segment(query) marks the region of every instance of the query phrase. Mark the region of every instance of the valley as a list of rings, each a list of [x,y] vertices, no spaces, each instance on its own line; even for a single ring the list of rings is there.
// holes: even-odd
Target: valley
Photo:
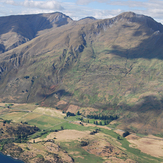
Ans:
[[[55,108],[49,108],[43,107],[33,104],[12,104],[1,103],[0,106],[1,115],[0,124],[1,131],[0,138],[1,152],[8,154],[15,158],[21,159],[25,162],[80,162],[78,163],[87,162],[99,162],[103,163],[116,162],[152,162],[162,162],[163,145],[162,142],[163,138],[150,135],[137,135],[131,132],[129,136],[123,137],[124,131],[117,128],[112,128],[115,120],[111,121],[108,125],[95,124],[92,122],[98,120],[86,118],[80,121],[78,119],[85,116],[81,115],[71,116],[67,117],[65,113]],[[25,132],[29,125],[35,127],[35,133],[22,134]],[[16,126],[24,126],[24,128],[17,130],[19,131],[18,135],[13,135],[16,134]],[[76,110],[73,111],[72,106],[71,109],[72,113],[76,113]],[[9,129],[13,130],[10,135]],[[78,109],[82,109],[79,106]]]
[[[22,21],[27,19],[33,22],[36,18],[40,21],[37,21],[35,27],[29,29],[36,34],[31,36],[30,40],[8,50],[2,52],[0,56],[0,101],[10,103],[37,103],[41,106],[50,107],[56,107],[57,103],[62,100],[65,101],[65,104],[59,104],[58,109],[63,110],[71,105],[83,107],[94,108],[106,113],[121,117],[121,124],[120,128],[124,129],[127,128],[132,129],[139,133],[158,134],[163,134],[162,121],[163,114],[162,111],[162,80],[162,50],[163,26],[155,21],[151,18],[143,15],[139,15],[131,12],[127,12],[110,19],[99,20],[86,18],[78,21],[74,21],[66,15],[59,13],[19,16]],[[20,24],[17,22],[12,30],[8,27],[4,32],[12,31],[17,32],[16,29],[20,29]],[[12,16],[4,18],[2,22],[11,19],[11,23],[15,23]],[[22,38],[26,36],[24,32],[26,28],[21,29]],[[4,46],[7,46],[3,40]]]
[[[0,17],[1,32],[0,33],[0,150],[5,154],[9,154],[13,157],[31,163],[67,162],[90,163],[131,162],[136,163],[163,162],[163,110],[163,25],[155,21],[153,18],[131,12],[124,12],[112,18],[106,19],[97,19],[89,17],[76,21],[59,12],[44,14],[18,15]]]

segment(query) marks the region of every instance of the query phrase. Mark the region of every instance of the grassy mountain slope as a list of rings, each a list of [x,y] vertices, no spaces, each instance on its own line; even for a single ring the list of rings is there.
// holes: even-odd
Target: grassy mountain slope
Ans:
[[[61,99],[80,106],[89,106],[105,110],[109,113],[118,115],[123,123],[122,127],[126,126],[138,129],[141,131],[148,130],[145,132],[157,132],[162,130],[162,101],[163,96],[162,89],[162,69],[163,47],[161,46],[163,41],[163,26],[149,17],[129,12],[118,15],[118,16],[111,19],[99,20],[92,20],[89,24],[87,19],[85,23],[79,21],[56,28],[44,33],[28,42],[0,55],[1,84],[0,87],[1,97],[1,101],[20,102],[37,102],[41,104],[53,106]]]

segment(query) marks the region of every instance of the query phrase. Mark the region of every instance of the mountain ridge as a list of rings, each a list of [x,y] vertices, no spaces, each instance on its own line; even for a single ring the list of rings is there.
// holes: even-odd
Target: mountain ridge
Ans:
[[[163,97],[162,88],[162,71],[163,49],[162,45],[163,41],[163,25],[146,16],[140,15],[130,12],[126,12],[112,18],[102,20],[82,21],[73,21],[66,17],[66,23],[58,27],[54,20],[54,28],[46,29],[39,33],[38,36],[12,49],[0,54],[0,97],[1,101],[11,102],[30,103],[38,103],[41,105],[55,107],[58,100],[64,100],[71,104],[82,106],[96,107],[100,110],[106,110],[121,117],[121,121],[127,126],[134,122],[132,125],[138,128],[137,123],[145,123],[151,127],[155,131],[161,130],[162,121],[157,120],[158,116],[162,117],[162,101]],[[152,121],[149,121],[150,114],[154,115],[152,119],[159,127],[154,128]],[[130,116],[126,118],[127,111]],[[144,125],[141,130],[148,126]],[[67,19],[70,21],[68,24]]]
[[[0,42],[1,40],[1,46],[3,46],[3,48],[1,48],[3,51],[4,53],[4,49],[8,51],[9,50],[14,48],[34,38],[38,35],[39,35],[39,32],[44,30],[47,29],[54,28],[67,24],[72,21],[72,19],[61,13],[57,12],[55,13],[49,14],[21,15],[17,16],[13,15],[14,16],[0,17],[1,32],[0,33],[1,37]],[[15,37],[16,35],[16,39]]]

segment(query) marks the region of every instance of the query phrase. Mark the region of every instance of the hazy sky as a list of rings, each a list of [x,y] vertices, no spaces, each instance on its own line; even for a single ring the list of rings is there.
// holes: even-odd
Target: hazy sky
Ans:
[[[119,14],[125,11],[132,11],[136,13],[142,14],[153,17],[154,19],[163,24],[163,0],[0,0],[0,16],[12,15],[19,14],[24,14],[45,13],[54,12],[58,11],[63,13],[69,16],[75,20],[77,20],[88,16],[92,16],[99,19],[104,18],[110,18]]]

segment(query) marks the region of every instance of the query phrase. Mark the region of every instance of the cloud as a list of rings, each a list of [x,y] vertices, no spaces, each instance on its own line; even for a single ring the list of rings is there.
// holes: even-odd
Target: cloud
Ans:
[[[9,4],[13,5],[15,3],[14,0],[0,0],[0,2],[7,4]]]
[[[95,0],[77,0],[77,2],[76,3],[80,5],[86,5],[94,1]]]
[[[80,5],[86,5],[92,2],[106,3],[108,3],[112,1],[110,0],[77,0],[76,3]],[[115,0],[115,1],[116,1],[117,0]]]
[[[33,8],[46,9],[62,10],[64,10],[64,9],[60,3],[56,1],[52,0],[46,1],[36,1],[30,0],[26,0],[22,3],[21,4],[22,6],[27,7]]]
[[[5,3],[13,5],[14,4],[14,0],[6,0]]]
[[[43,9],[37,9],[33,8],[29,8],[25,10],[23,10],[17,14],[20,14],[18,15],[32,14],[46,13],[53,13],[54,11],[55,10]]]
[[[109,8],[114,7],[121,9],[122,7],[127,9],[125,11],[129,10],[135,12],[139,14],[142,14],[153,17],[155,19],[158,21],[163,23],[162,19],[163,17],[163,9],[162,11],[163,5],[163,1],[161,0],[144,0],[140,1],[134,0],[102,0],[77,0],[76,4],[77,3],[79,5],[86,5],[92,2],[105,3],[106,6],[107,4]]]
[[[64,8],[58,1],[52,0],[41,1],[27,0],[22,1],[24,2],[17,1],[19,2],[12,0],[0,0],[0,2],[2,2],[4,4],[9,4],[15,6],[20,6],[28,8],[32,8],[45,9],[61,10],[64,10]]]

